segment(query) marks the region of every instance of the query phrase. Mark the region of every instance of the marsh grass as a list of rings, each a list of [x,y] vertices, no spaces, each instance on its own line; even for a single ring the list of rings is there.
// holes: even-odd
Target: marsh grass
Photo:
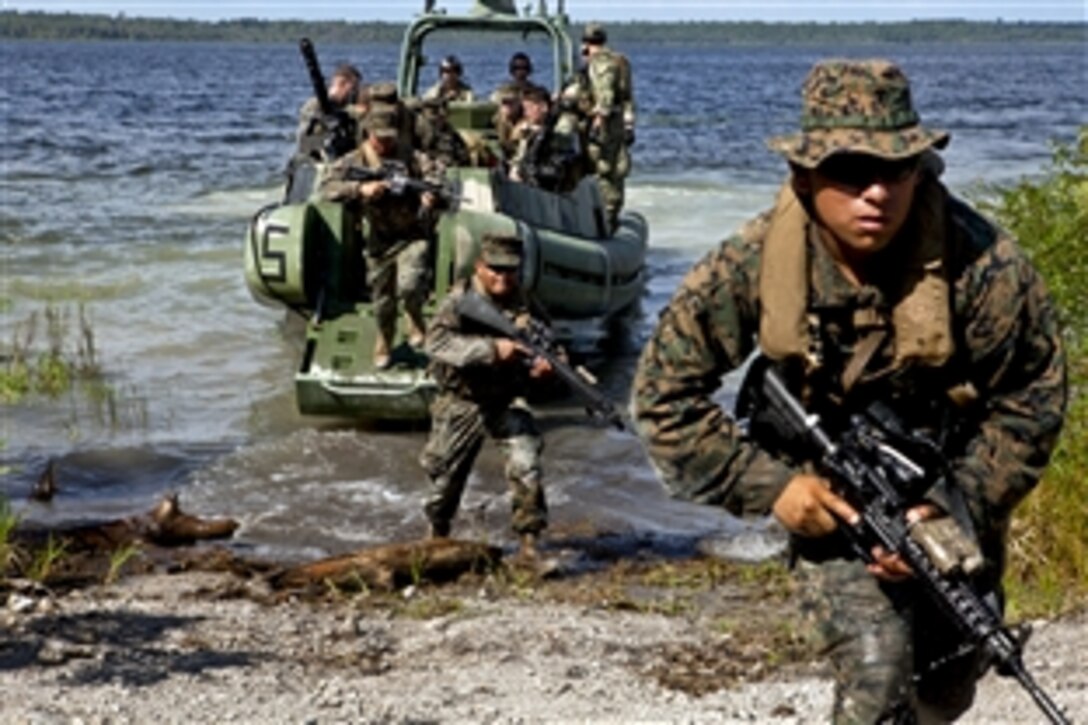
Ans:
[[[1061,438],[1041,483],[1017,509],[1011,526],[1009,566],[1005,581],[1008,590],[1010,616],[1018,619],[1059,614],[1088,605],[1088,503],[1084,495],[1084,481],[1088,466],[1088,305],[1084,305],[1085,285],[1088,280],[1088,126],[1082,126],[1075,144],[1054,146],[1052,165],[1042,180],[1024,180],[1009,188],[989,188],[989,200],[979,204],[1017,237],[1050,288],[1060,310],[1068,361],[1070,401]]]
[[[0,401],[10,404],[19,402],[32,395],[56,398],[71,389],[76,382],[102,385],[102,371],[98,363],[94,331],[84,305],[80,304],[75,310],[48,303],[43,310],[35,310],[13,327],[10,340],[0,354]]]
[[[25,574],[27,578],[39,583],[45,583],[54,572],[57,566],[65,556],[67,549],[67,542],[50,535],[44,546],[34,552],[30,562],[26,568]]]
[[[134,558],[142,553],[141,546],[137,543],[133,543],[116,549],[110,554],[107,572],[104,578],[104,583],[108,585],[116,582],[119,578],[126,564]]]
[[[18,550],[13,540],[13,534],[18,522],[18,517],[12,510],[6,497],[0,494],[0,583],[7,577],[17,562],[18,556]]]

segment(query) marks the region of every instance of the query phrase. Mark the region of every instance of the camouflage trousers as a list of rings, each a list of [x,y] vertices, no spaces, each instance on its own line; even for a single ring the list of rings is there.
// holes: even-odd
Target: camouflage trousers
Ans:
[[[606,212],[612,229],[616,227],[619,213],[623,209],[625,194],[625,179],[630,170],[630,156],[621,134],[604,136],[589,144],[587,150],[590,170],[596,174]]]
[[[540,459],[543,443],[530,410],[519,403],[496,409],[483,408],[473,402],[446,393],[440,395],[431,406],[432,429],[420,457],[420,462],[430,479],[430,490],[424,505],[425,515],[436,529],[447,528],[457,511],[473,464],[482,447],[486,435],[496,441],[504,457],[506,477],[510,487],[512,511],[512,528],[519,534],[541,532],[547,525],[547,510],[541,478]]]
[[[834,724],[909,723],[949,723],[968,709],[974,698],[976,681],[983,671],[983,656],[974,650],[954,655],[961,640],[956,630],[913,583],[889,584],[876,580],[858,560],[834,559],[816,564],[802,560],[798,565],[806,616],[816,625],[817,635],[830,660],[835,681]]]
[[[364,254],[367,272],[366,279],[378,327],[384,337],[391,342],[395,334],[398,299],[403,302],[406,311],[416,319],[422,319],[422,309],[429,293],[429,244],[427,239],[418,239],[405,244],[379,245],[377,253],[371,254],[368,247]]]

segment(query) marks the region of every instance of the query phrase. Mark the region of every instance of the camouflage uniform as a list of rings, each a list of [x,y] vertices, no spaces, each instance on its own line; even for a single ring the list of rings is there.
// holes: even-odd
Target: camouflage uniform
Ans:
[[[320,105],[316,97],[311,97],[299,109],[299,124],[296,132],[297,150],[302,155],[318,159],[324,159],[324,148],[325,137],[328,131]],[[355,136],[358,141],[361,137],[362,105],[356,103],[353,98],[348,104],[336,107],[343,110],[347,116],[355,125]]]
[[[622,55],[604,46],[606,35],[600,26],[592,24],[586,27],[582,42],[601,46],[587,61],[588,82],[593,104],[589,115],[600,119],[599,125],[589,131],[588,153],[590,165],[598,179],[607,213],[614,228],[624,203],[625,179],[630,173],[629,141],[633,138],[634,116],[634,104],[629,61]]]
[[[365,141],[357,150],[326,167],[318,185],[318,194],[323,200],[361,203],[364,235],[364,256],[367,272],[367,283],[381,335],[389,348],[395,335],[397,296],[403,301],[410,324],[416,334],[422,334],[422,309],[429,293],[430,239],[433,235],[434,218],[422,213],[419,195],[410,191],[400,194],[386,193],[374,200],[360,201],[359,192],[362,182],[346,179],[349,169],[386,169],[397,165],[411,177],[438,182],[434,165],[426,156],[402,142],[391,159],[382,157]],[[397,125],[396,110],[390,106],[375,104],[368,112],[364,123],[368,134],[389,135],[403,140]]]
[[[427,134],[420,149],[443,168],[466,166],[471,165],[471,157],[469,149],[459,131],[450,124],[447,117],[446,101],[438,98],[424,100],[422,110],[424,116],[428,122]]]
[[[424,101],[430,100],[441,99],[447,102],[473,102],[475,97],[472,87],[462,81],[458,80],[456,86],[452,88],[448,88],[439,82],[434,85],[425,92],[422,97]]]
[[[910,216],[897,238],[877,254],[886,278],[861,287],[846,281],[823,244],[807,207],[785,186],[774,209],[754,219],[693,267],[664,311],[639,360],[634,385],[634,413],[646,448],[665,485],[676,495],[746,516],[765,516],[789,481],[812,463],[776,458],[750,441],[712,398],[723,374],[741,366],[757,343],[771,359],[796,363],[811,394],[807,404],[831,421],[876,399],[887,403],[913,427],[924,428],[943,418],[944,450],[991,568],[990,577],[999,580],[1004,560],[1004,540],[1013,508],[1035,485],[1060,431],[1066,395],[1063,358],[1054,306],[1035,270],[1013,240],[945,190],[930,167],[924,165]],[[836,534],[818,538],[792,538],[808,610],[824,638],[836,676],[835,722],[874,722],[883,717],[955,718],[970,706],[981,664],[973,655],[949,660],[930,673],[923,667],[942,658],[959,640],[912,582],[892,584],[871,577]],[[912,108],[906,80],[894,65],[875,61],[818,63],[805,83],[803,133],[770,141],[794,165],[810,169],[840,150],[894,159],[930,154],[947,141],[947,134],[922,129]],[[843,377],[855,353],[874,328],[884,341],[851,385]],[[924,250],[936,251],[935,260],[924,260]],[[908,320],[909,309],[925,313]]]
[[[570,191],[577,182],[581,153],[577,131],[568,116],[557,117],[550,114],[542,124],[533,124],[524,118],[516,132],[517,149],[511,161],[511,168],[516,169],[519,179],[524,183],[550,191]]]
[[[486,435],[497,441],[505,458],[505,473],[512,494],[512,527],[518,534],[537,534],[546,527],[547,513],[539,460],[543,444],[532,413],[523,397],[529,383],[528,368],[519,362],[499,363],[496,358],[494,333],[461,318],[457,312],[458,301],[469,288],[488,299],[510,319],[521,325],[531,316],[546,319],[545,313],[520,292],[508,302],[490,298],[473,277],[456,284],[440,305],[428,328],[424,351],[431,357],[430,370],[440,389],[431,407],[432,429],[419,460],[429,477],[431,491],[423,507],[434,531],[445,536],[457,510],[471,469]],[[507,244],[508,240],[494,241],[486,236],[481,253],[485,263],[511,265],[520,264],[520,248]]]

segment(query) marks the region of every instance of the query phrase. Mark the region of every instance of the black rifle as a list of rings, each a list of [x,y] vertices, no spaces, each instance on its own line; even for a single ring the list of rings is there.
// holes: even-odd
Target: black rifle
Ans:
[[[940,451],[920,436],[908,434],[889,408],[879,408],[851,418],[851,425],[836,441],[821,427],[819,416],[808,413],[790,391],[767,357],[755,360],[744,381],[738,405],[738,415],[749,417],[749,436],[770,450],[786,448],[811,455],[830,482],[833,490],[861,514],[856,526],[840,520],[839,527],[863,561],[872,562],[871,549],[877,545],[900,556],[913,569],[915,579],[946,617],[951,620],[971,647],[980,647],[1001,674],[1014,676],[1052,723],[1063,725],[1070,723],[1059,708],[1027,672],[1022,659],[1023,642],[1005,626],[991,596],[980,595],[964,571],[942,573],[922,544],[912,536],[904,515],[909,507],[920,502],[921,494],[943,475],[938,464],[936,472],[931,458]]]
[[[529,331],[521,330],[490,302],[470,289],[458,300],[457,311],[459,315],[510,339],[520,342],[530,349],[534,355],[547,360],[558,377],[585,402],[589,416],[602,418],[620,430],[627,429],[623,417],[610,400],[599,392],[586,378],[585,374],[581,373],[562,360],[542,328],[538,326]]]
[[[301,38],[299,45],[322,116],[322,123],[326,129],[324,148],[329,161],[351,152],[356,146],[356,123],[344,109],[335,107],[329,97],[325,80],[320,68],[314,47],[308,38]]]
[[[363,182],[376,181],[383,181],[387,182],[390,193],[396,196],[412,193],[417,194],[432,193],[447,203],[457,198],[445,184],[411,177],[406,166],[402,163],[394,161],[385,161],[381,167],[376,169],[352,166],[346,170],[345,175],[346,180]]]

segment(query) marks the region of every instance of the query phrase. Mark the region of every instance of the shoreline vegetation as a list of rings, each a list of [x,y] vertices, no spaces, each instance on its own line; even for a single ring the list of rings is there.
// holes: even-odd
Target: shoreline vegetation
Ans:
[[[779,44],[797,45],[975,43],[1084,43],[1088,22],[1025,22],[946,20],[916,20],[907,22],[795,23],[735,22],[629,22],[609,23],[609,33],[615,44],[752,45]],[[273,43],[294,42],[305,36],[322,43],[401,42],[406,23],[295,20],[275,21],[246,18],[217,21],[205,21],[98,14],[3,11],[0,15],[0,38],[11,40],[96,41],[171,41]]]

